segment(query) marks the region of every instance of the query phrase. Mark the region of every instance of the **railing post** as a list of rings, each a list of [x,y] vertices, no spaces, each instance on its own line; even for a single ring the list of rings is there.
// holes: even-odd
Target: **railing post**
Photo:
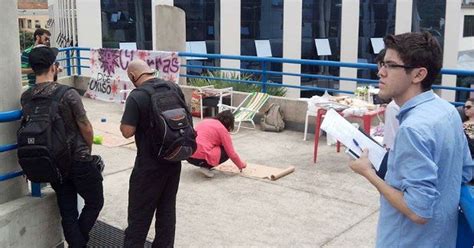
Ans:
[[[76,61],[77,71],[77,75],[81,75],[81,65],[80,50],[77,48],[75,48],[76,52]]]
[[[32,181],[31,185],[31,189],[32,195],[34,197],[41,197],[41,184],[39,183],[33,183]]]
[[[71,76],[71,56],[70,49],[68,49],[64,52],[66,52],[66,58],[67,74],[69,76]]]
[[[262,61],[262,76],[261,80],[262,84],[262,92],[265,93],[266,93],[267,89],[266,90],[267,76],[267,63],[266,61]]]

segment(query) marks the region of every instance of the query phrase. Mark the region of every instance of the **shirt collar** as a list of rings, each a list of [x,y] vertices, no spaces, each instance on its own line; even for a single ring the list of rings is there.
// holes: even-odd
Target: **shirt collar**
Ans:
[[[436,96],[432,90],[431,90],[424,92],[412,98],[400,107],[400,111],[398,115],[397,114],[397,119],[398,119],[400,123],[404,117],[410,110],[423,103],[429,101],[433,100]]]

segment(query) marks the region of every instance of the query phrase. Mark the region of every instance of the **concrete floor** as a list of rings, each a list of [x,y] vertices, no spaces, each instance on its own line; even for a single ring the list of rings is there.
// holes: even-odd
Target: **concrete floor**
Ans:
[[[367,182],[348,168],[348,157],[343,153],[336,153],[335,146],[327,146],[323,136],[321,139],[317,164],[312,163],[313,141],[303,141],[301,132],[285,131],[281,133],[271,133],[258,130],[243,129],[232,137],[237,151],[245,161],[276,167],[296,166],[295,172],[277,181],[252,179],[234,175],[218,174],[212,179],[206,178],[191,165],[183,163],[180,186],[177,198],[177,221],[175,247],[374,247],[375,232],[379,207],[377,191]],[[124,230],[127,225],[127,208],[128,182],[135,156],[135,144],[120,147],[110,148],[94,144],[93,153],[102,155],[106,163],[104,184],[105,205],[98,219]],[[122,112],[121,105],[96,101],[83,98],[91,122],[100,122],[100,118],[106,118],[108,124],[114,127],[110,131],[119,135],[119,124]],[[148,238],[153,240],[155,228],[151,228]],[[310,135],[309,140],[314,138]]]

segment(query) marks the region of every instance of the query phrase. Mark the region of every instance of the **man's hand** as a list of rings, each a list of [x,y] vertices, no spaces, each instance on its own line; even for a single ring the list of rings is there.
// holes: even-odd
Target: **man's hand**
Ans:
[[[368,150],[364,149],[359,159],[350,162],[350,168],[355,172],[365,177],[370,183],[376,187],[380,194],[384,196],[387,201],[395,208],[414,222],[418,224],[425,224],[429,221],[417,215],[410,209],[405,201],[403,192],[393,187],[388,184],[376,174],[375,170],[372,166],[371,162],[368,158]]]
[[[376,174],[375,173],[375,170],[374,170],[370,161],[368,158],[368,150],[364,149],[359,159],[350,162],[349,165],[352,170],[357,173],[365,177],[366,177],[372,173]]]

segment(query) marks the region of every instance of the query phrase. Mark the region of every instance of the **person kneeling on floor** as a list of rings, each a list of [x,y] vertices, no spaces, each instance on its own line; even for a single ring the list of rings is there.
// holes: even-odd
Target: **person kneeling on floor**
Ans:
[[[228,160],[230,158],[239,169],[241,170],[247,166],[246,162],[242,161],[239,156],[235,151],[232,142],[231,136],[229,132],[234,129],[234,115],[228,110],[219,113],[214,118],[206,119],[199,123],[195,128],[197,135],[196,141],[197,143],[197,149],[191,157],[187,159],[188,162],[198,167],[203,174],[208,177],[213,177],[214,175],[212,169]]]

